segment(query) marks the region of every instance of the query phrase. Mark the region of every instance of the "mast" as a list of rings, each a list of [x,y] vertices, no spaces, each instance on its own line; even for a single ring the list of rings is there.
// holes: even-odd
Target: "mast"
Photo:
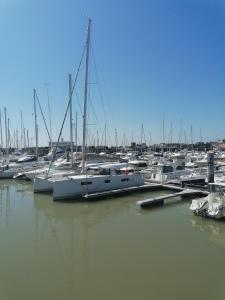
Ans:
[[[88,89],[88,79],[89,61],[89,57],[90,39],[91,21],[90,17],[88,20],[88,29],[86,45],[86,58],[85,77],[85,82],[84,97],[84,101],[83,120],[83,134],[82,153],[82,171],[84,174],[85,170],[86,153],[85,149],[86,145],[86,133],[87,127],[86,129],[87,123],[87,107]]]
[[[18,149],[19,148],[18,135],[18,129],[16,129],[16,148]]]
[[[194,150],[193,139],[193,129],[191,124],[190,128],[191,138],[191,144],[192,152]]]
[[[26,134],[27,132],[27,148],[29,151],[29,135],[28,128]]]
[[[1,143],[1,148],[3,148],[3,140],[2,127],[2,120],[1,109],[0,112],[0,129]]]
[[[115,141],[116,149],[116,153],[118,150],[118,140],[117,131],[115,127]]]
[[[10,120],[8,117],[7,121],[8,123],[7,127],[8,133],[8,149],[11,148],[11,138],[9,126]]]
[[[21,127],[20,131],[21,130],[20,134],[20,138],[21,150],[23,147],[23,141],[22,143],[23,139],[23,121],[22,110],[21,113]]]
[[[77,130],[78,132],[77,127],[77,114],[78,114],[76,111],[75,120],[75,141],[76,153],[77,153],[78,147],[77,138],[78,140]]]
[[[16,133],[14,129],[13,134],[13,147],[15,150],[16,146]]]
[[[107,131],[106,124],[105,122],[104,134],[104,138],[105,150],[107,149],[106,144],[107,139],[106,134]]]
[[[35,125],[35,132],[36,148],[36,156],[38,160],[38,127],[37,120],[36,105],[36,91],[37,90],[33,89],[33,93],[34,105],[34,109]]]
[[[50,146],[52,149],[52,128],[51,113],[50,101],[48,89],[48,84],[46,84],[46,88],[48,101],[48,108],[49,118],[50,134]]]
[[[24,145],[24,149],[28,148],[27,147],[26,138],[26,131],[24,126],[23,129],[23,133]]]
[[[70,139],[71,147],[70,145],[71,149],[71,164],[73,164],[73,127],[72,110],[72,76],[73,75],[69,74],[69,93],[70,109]]]
[[[141,155],[143,151],[143,138],[142,140],[143,136],[143,130],[144,132],[143,123],[141,126],[141,140],[140,145],[141,143],[140,147],[141,145]]]
[[[149,148],[151,145],[151,138],[152,140],[151,132],[149,132]]]
[[[97,129],[97,148],[99,151],[99,133]]]
[[[8,141],[8,134],[7,123],[6,108],[7,107],[4,107],[4,111],[5,123],[5,135],[6,151],[6,164],[8,164],[9,160],[9,156]]]

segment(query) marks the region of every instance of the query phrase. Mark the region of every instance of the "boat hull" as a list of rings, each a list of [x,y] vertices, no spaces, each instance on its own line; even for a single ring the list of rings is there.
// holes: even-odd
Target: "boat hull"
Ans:
[[[48,192],[52,192],[53,190],[53,182],[48,179],[47,177],[47,179],[43,177],[35,177],[34,180],[34,193]]]
[[[84,196],[89,194],[96,193],[125,188],[143,185],[144,184],[144,180],[142,175],[138,173],[130,175],[115,175],[109,176],[111,175],[91,176],[71,176],[63,180],[54,181],[53,188],[53,199],[56,200],[71,198],[80,198]]]

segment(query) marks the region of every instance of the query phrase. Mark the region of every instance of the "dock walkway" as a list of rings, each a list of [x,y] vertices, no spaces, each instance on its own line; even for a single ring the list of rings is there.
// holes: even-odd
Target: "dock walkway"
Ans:
[[[163,195],[158,197],[138,201],[137,204],[141,206],[143,208],[151,207],[155,206],[162,205],[164,204],[164,200],[180,196],[186,198],[184,197],[188,197],[195,196],[204,197],[208,195],[208,192],[204,191],[189,189],[182,189],[182,190],[176,193],[171,194],[167,195]]]

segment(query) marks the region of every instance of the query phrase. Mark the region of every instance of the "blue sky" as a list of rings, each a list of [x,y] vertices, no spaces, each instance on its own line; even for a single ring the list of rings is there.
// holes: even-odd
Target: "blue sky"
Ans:
[[[136,1],[120,0],[0,0],[0,108],[7,107],[12,131],[20,127],[20,112],[23,111],[25,127],[29,129],[30,135],[34,137],[32,88],[36,88],[40,101],[47,117],[47,100],[45,84],[48,83],[51,102],[54,140],[56,139],[64,114],[68,97],[68,72],[75,74],[86,38],[87,14],[93,19],[92,36],[92,49],[90,71],[90,87],[89,124],[90,138],[96,141],[96,132],[102,133],[106,121],[108,130],[108,143],[114,143],[114,131],[116,127],[120,144],[125,134],[125,139],[130,142],[132,134],[136,140],[140,142],[141,124],[143,124],[147,143],[151,132],[151,142],[161,142],[163,134],[162,126],[163,114],[165,121],[165,129],[167,140],[172,125],[173,141],[177,142],[182,123],[183,131],[182,138],[184,142],[184,132],[190,140],[190,128],[192,124],[194,141],[200,140],[200,127],[204,141],[225,138],[225,0],[142,0]],[[84,75],[82,70],[77,86],[77,96],[73,99],[74,113],[78,110],[79,136],[81,139],[81,111],[79,106],[83,101],[83,81]],[[39,113],[40,140],[42,145],[47,144],[47,136]],[[68,121],[63,133],[64,140],[69,138]],[[97,77],[94,60],[97,67]]]

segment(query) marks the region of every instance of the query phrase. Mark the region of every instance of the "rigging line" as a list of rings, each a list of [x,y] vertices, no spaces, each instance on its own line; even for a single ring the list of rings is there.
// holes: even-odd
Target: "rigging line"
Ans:
[[[101,127],[101,124],[98,118],[96,113],[92,102],[90,98],[89,101],[89,102],[93,113],[96,121],[96,123],[98,123],[99,128],[101,135],[103,131]]]
[[[47,125],[44,115],[42,109],[39,99],[37,94],[37,90],[35,94],[35,95],[38,102],[38,103],[42,116],[45,126],[47,133],[51,144],[51,138]]]
[[[95,71],[97,79],[99,89],[100,99],[102,103],[103,111],[105,119],[107,119],[105,108],[103,97],[102,91],[99,78],[97,67],[95,58],[93,49],[91,41],[90,44],[91,52],[92,56],[95,69]]]
[[[84,47],[80,62],[78,67],[74,82],[73,86],[72,87],[70,96],[66,110],[63,121],[58,138],[56,146],[54,150],[52,159],[50,164],[49,167],[48,171],[46,175],[46,179],[48,177],[50,169],[51,169],[54,157],[55,157],[56,151],[58,147],[59,142],[62,132],[66,118],[72,99],[73,92],[75,88],[75,85],[77,81],[79,73],[83,59],[85,51],[87,44],[87,42]]]
[[[88,106],[91,107],[96,123],[98,123],[98,124],[97,126],[100,131],[100,132],[103,136],[103,131],[101,127],[101,124],[99,120],[95,111],[94,106],[91,100],[90,92],[89,91],[88,97],[88,101],[90,105]]]
[[[79,108],[80,110],[81,116],[83,114],[80,101],[76,90],[75,88],[75,95],[77,99]]]
[[[108,136],[108,141],[109,141],[108,145],[112,145],[112,142],[110,134],[108,127],[107,126],[107,131],[106,129]]]
[[[90,43],[91,51],[93,61],[95,72],[95,73],[97,80],[99,92],[101,102],[103,110],[103,113],[106,121],[108,119],[107,116],[105,108],[104,100],[103,99],[103,95],[100,82],[100,78],[99,76],[96,62],[94,52],[91,41]],[[99,124],[100,127],[100,123],[96,117],[96,120]],[[111,142],[110,138],[110,134],[109,136],[108,134],[109,140]],[[101,126],[100,129],[100,130],[102,134]],[[92,104],[92,108],[93,108],[93,104],[91,103]],[[109,132],[107,133],[109,134]],[[94,109],[93,110],[94,112]]]

